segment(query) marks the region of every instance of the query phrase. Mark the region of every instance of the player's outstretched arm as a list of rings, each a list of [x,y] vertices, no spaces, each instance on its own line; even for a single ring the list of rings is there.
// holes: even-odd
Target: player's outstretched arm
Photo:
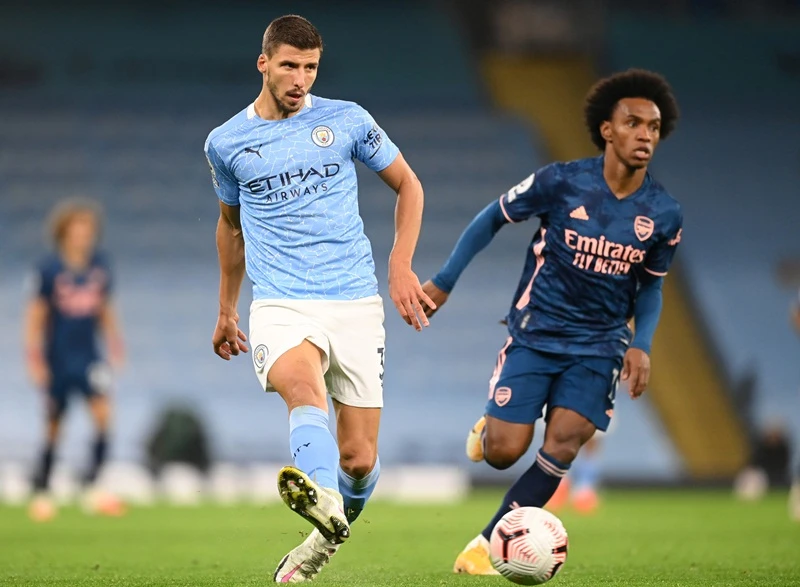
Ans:
[[[418,331],[429,324],[423,309],[423,304],[436,308],[435,304],[423,290],[417,277],[412,270],[413,257],[420,233],[424,200],[422,185],[401,154],[398,154],[392,163],[378,174],[382,180],[397,193],[397,203],[395,213],[395,239],[389,262],[389,290],[390,296],[402,318]]]
[[[423,285],[423,289],[433,300],[438,306],[424,308],[427,316],[432,316],[436,310],[446,302],[460,275],[476,255],[488,245],[502,226],[508,222],[503,212],[499,201],[495,200],[483,209],[470,223],[462,233],[449,257],[437,275]]]
[[[40,389],[46,389],[50,381],[50,373],[44,355],[45,334],[49,317],[49,308],[44,298],[37,296],[28,303],[25,314],[24,339],[26,358],[26,365],[30,376],[34,384]]]
[[[223,359],[230,360],[231,355],[238,355],[240,351],[245,352],[249,350],[245,343],[247,338],[238,327],[239,316],[237,310],[239,295],[245,272],[244,240],[240,220],[240,206],[230,206],[220,201],[220,215],[217,226],[216,239],[220,269],[219,314],[217,324],[212,339],[214,352]]]

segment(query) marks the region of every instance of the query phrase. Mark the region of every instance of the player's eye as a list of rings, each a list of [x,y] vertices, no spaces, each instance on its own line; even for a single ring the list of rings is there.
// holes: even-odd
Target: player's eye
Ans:
[[[627,126],[631,128],[635,128],[637,125],[637,121],[632,119],[628,121]]]

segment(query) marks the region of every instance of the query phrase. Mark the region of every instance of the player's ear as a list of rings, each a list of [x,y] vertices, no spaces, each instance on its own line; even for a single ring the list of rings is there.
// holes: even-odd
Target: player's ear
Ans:
[[[266,73],[267,69],[267,63],[268,59],[266,55],[262,53],[259,56],[257,62],[257,67],[258,71],[262,73]]]
[[[600,127],[600,132],[602,137],[608,142],[612,142],[612,136],[611,121],[603,121]]]

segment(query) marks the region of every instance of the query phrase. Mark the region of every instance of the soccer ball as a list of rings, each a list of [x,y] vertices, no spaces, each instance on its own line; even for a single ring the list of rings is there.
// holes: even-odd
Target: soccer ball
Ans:
[[[561,521],[554,515],[540,508],[532,507],[520,507],[505,514],[493,529],[490,540],[490,558],[495,569],[512,582],[523,585],[538,585],[544,583],[557,574],[566,560],[568,547],[568,535]]]

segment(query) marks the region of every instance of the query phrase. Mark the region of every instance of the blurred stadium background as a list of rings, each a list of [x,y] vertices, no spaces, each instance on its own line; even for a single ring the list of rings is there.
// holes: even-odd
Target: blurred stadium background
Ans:
[[[202,149],[207,132],[252,101],[261,86],[255,63],[265,24],[286,11],[303,14],[320,28],[326,45],[315,94],[357,101],[371,111],[406,156],[426,188],[426,215],[414,269],[424,281],[440,266],[465,224],[490,200],[546,162],[593,154],[582,121],[582,97],[598,75],[635,66],[658,70],[672,82],[684,113],[676,134],[661,146],[651,169],[685,207],[685,230],[676,268],[666,282],[665,309],[654,349],[651,390],[637,403],[620,390],[614,427],[601,453],[606,482],[650,485],[729,483],[759,452],[763,430],[780,427],[789,443],[800,440],[798,339],[788,323],[788,308],[800,276],[776,268],[800,254],[800,149],[800,5],[797,1],[673,0],[657,4],[623,1],[476,0],[285,2],[231,2],[3,3],[0,19],[0,272],[0,357],[0,492],[28,476],[42,435],[41,400],[26,377],[20,339],[25,275],[44,251],[42,224],[48,210],[63,197],[85,195],[101,200],[108,216],[103,245],[115,261],[117,300],[128,350],[127,368],[117,379],[113,463],[146,464],[148,442],[167,409],[177,405],[196,414],[205,429],[212,461],[243,472],[288,461],[286,410],[277,398],[260,394],[248,357],[227,364],[214,358],[209,340],[216,316],[218,274],[214,240],[217,206]],[[530,462],[501,473],[465,461],[464,436],[482,410],[495,355],[506,335],[498,320],[506,313],[534,225],[507,228],[467,271],[446,308],[423,334],[413,332],[387,307],[386,402],[379,450],[387,475],[419,466],[436,467],[441,479],[458,479],[457,485],[508,481]],[[391,244],[394,198],[373,174],[361,167],[360,205],[386,300],[386,260]],[[72,407],[60,455],[67,471],[84,465],[91,425],[77,401]],[[249,292],[239,306],[246,327]],[[381,482],[396,490],[404,483]]]

